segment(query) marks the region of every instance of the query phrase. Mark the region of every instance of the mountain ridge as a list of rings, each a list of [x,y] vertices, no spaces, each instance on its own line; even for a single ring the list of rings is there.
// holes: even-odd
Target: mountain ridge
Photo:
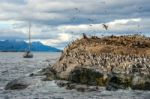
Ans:
[[[0,52],[23,52],[27,50],[28,50],[28,43],[24,41],[19,40],[21,41],[13,40],[2,40],[4,41],[0,41]],[[57,48],[42,44],[42,43],[38,41],[39,42],[32,42],[31,45],[31,51],[35,51],[50,52],[60,52],[61,50]]]

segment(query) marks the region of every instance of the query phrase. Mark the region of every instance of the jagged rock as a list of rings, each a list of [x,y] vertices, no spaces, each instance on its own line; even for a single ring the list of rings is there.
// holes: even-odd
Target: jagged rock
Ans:
[[[75,89],[77,84],[73,83],[68,83],[66,87],[66,89],[70,90]]]
[[[59,81],[56,81],[56,84],[60,87],[64,87],[70,84],[68,81],[61,80],[57,80]]]
[[[87,91],[91,92],[89,91],[98,91],[99,89],[99,87],[97,86],[89,86],[87,90]]]
[[[44,81],[49,81],[53,80],[57,78],[56,75],[55,69],[54,71],[51,67],[46,67],[48,68],[45,68],[38,72],[37,75],[42,75],[40,74],[45,75],[45,78],[41,79]]]
[[[113,90],[114,91],[120,89],[126,89],[130,87],[131,83],[131,76],[130,75],[116,74],[111,74],[111,76],[109,78],[106,88],[108,90]]]
[[[69,78],[68,80],[73,82],[74,83],[78,83],[92,85],[98,85],[102,86],[106,83],[103,82],[105,82],[103,78],[103,74],[101,72],[88,68],[84,68],[78,67],[80,68],[76,68],[70,73]]]
[[[132,83],[131,88],[135,90],[150,90],[150,77],[140,76],[138,75],[134,75],[132,81]]]
[[[57,80],[56,83],[59,87],[64,87],[69,90],[75,89],[75,90],[83,92],[86,91],[90,92],[91,91],[98,91],[99,90],[98,86],[89,86],[85,84],[73,83],[67,81],[61,80]]]
[[[89,88],[85,85],[77,85],[75,88],[76,90],[82,92],[84,92]]]
[[[28,78],[25,77],[21,77],[23,78],[19,78],[11,81],[5,86],[5,90],[19,90],[27,88],[31,83],[32,79],[33,78],[26,77]]]

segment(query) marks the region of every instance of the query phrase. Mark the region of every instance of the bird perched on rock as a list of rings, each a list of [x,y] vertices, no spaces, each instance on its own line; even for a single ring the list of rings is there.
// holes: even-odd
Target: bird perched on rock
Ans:
[[[83,33],[83,37],[84,39],[88,39],[88,38],[85,33]]]
[[[103,27],[107,30],[108,30],[108,25],[104,24],[103,23]]]

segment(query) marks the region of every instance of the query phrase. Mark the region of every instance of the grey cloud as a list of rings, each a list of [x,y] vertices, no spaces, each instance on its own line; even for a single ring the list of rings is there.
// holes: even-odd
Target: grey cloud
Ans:
[[[23,33],[12,30],[8,30],[0,29],[0,40],[11,39],[15,39],[22,40],[26,39],[26,37]]]
[[[29,4],[31,0],[29,0],[26,4],[18,6],[18,9],[14,8],[10,8],[11,9],[13,10],[14,9],[14,13],[12,13],[12,16],[16,17],[16,20],[32,20],[35,22],[43,21],[38,24],[42,23],[47,25],[51,25],[70,24],[79,24],[88,23],[104,22],[108,22],[108,21],[120,18],[124,18],[143,17],[149,17],[148,11],[149,9],[149,0],[128,0],[124,1],[116,0],[109,1],[111,0],[103,0],[103,2],[99,0],[94,0],[90,1],[84,0],[78,1],[80,0],[73,0],[69,1],[63,0],[58,0],[54,1],[50,0],[43,0],[43,2],[42,4],[41,2],[42,0],[38,0],[30,3],[36,3],[34,4]],[[7,10],[9,7],[14,7],[9,5],[8,4],[8,8],[6,5]],[[12,19],[11,15],[7,17],[11,19]],[[89,21],[89,19],[94,20],[94,22],[93,21]],[[17,13],[21,13],[19,14],[15,14],[15,12]],[[144,16],[141,14],[144,13]],[[102,3],[105,2],[107,3]]]
[[[26,32],[26,34],[21,31],[9,30],[0,30],[0,40],[11,39],[26,40],[28,40],[28,35]],[[33,35],[32,33],[32,39],[40,39],[38,40],[42,39],[40,40],[54,39],[57,37],[58,37],[58,33],[52,33],[54,34],[50,33],[52,34],[48,33],[47,33],[43,31],[43,32],[40,33],[42,34]]]
[[[0,39],[8,38],[25,39],[26,39],[27,33],[23,33],[22,31],[18,31],[16,30],[21,29],[26,27],[29,25],[25,22],[31,21],[37,31],[32,31],[35,32],[32,36],[33,39],[41,39],[45,40],[50,39],[58,39],[59,34],[62,33],[69,33],[72,35],[77,36],[81,36],[82,33],[86,33],[89,35],[97,35],[106,34],[104,35],[113,34],[129,34],[135,32],[139,32],[139,31],[146,34],[147,35],[150,29],[150,5],[149,7],[150,1],[148,0],[1,0],[0,7],[0,13],[2,13],[0,16],[0,21],[6,21],[11,20],[15,21],[19,21],[22,23],[15,23],[13,24],[14,28],[14,30],[4,31],[0,30]],[[92,29],[92,27],[88,29],[84,30],[79,29],[75,30],[70,30],[66,31],[57,29],[61,26],[74,25],[88,24],[86,25],[94,24],[98,24],[107,23],[115,20],[124,19],[130,19],[132,18],[140,18],[143,20],[140,22],[136,23],[132,22],[125,25],[119,30],[116,29],[112,30],[111,29],[107,31],[98,29]],[[63,41],[62,44],[56,44],[56,46],[63,47],[67,42]],[[15,34],[9,37],[9,33]]]

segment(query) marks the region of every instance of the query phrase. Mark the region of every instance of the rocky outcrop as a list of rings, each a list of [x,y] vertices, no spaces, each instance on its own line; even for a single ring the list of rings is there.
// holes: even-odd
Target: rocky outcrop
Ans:
[[[21,90],[27,88],[33,81],[34,80],[30,77],[20,77],[20,78],[13,80],[7,83],[6,87],[5,85],[5,90]]]
[[[78,83],[90,85],[95,85],[104,86],[105,84],[105,80],[102,78],[104,78],[103,75],[104,77],[103,73],[100,72],[93,69],[87,68],[83,68],[77,67],[79,68],[75,68],[70,74],[68,80],[75,83]]]
[[[132,35],[128,36],[113,36],[100,38],[96,37],[92,37],[90,38],[88,37],[77,40],[73,42],[64,49],[60,58],[52,67],[47,70],[46,74],[48,74],[47,77],[69,81],[73,83],[77,83],[89,85],[101,86],[105,86],[107,90],[127,89],[129,88],[141,90],[150,90],[149,84],[150,82],[150,39],[146,37],[137,35]]]
[[[104,89],[97,86],[89,86],[85,84],[74,83],[67,81],[59,80],[55,82],[57,83],[56,84],[60,87],[64,87],[69,90],[76,89],[78,91],[82,92],[89,91],[87,92],[92,91],[101,91],[99,90]]]
[[[138,89],[143,90],[150,90],[150,76],[141,75],[143,76],[139,75],[134,75],[132,79],[131,88],[133,89],[140,90]]]
[[[106,87],[107,90],[113,90],[114,91],[118,89],[129,89],[127,88],[131,87],[131,83],[132,79],[131,81],[131,76],[126,74],[112,74],[108,77],[108,81]]]

